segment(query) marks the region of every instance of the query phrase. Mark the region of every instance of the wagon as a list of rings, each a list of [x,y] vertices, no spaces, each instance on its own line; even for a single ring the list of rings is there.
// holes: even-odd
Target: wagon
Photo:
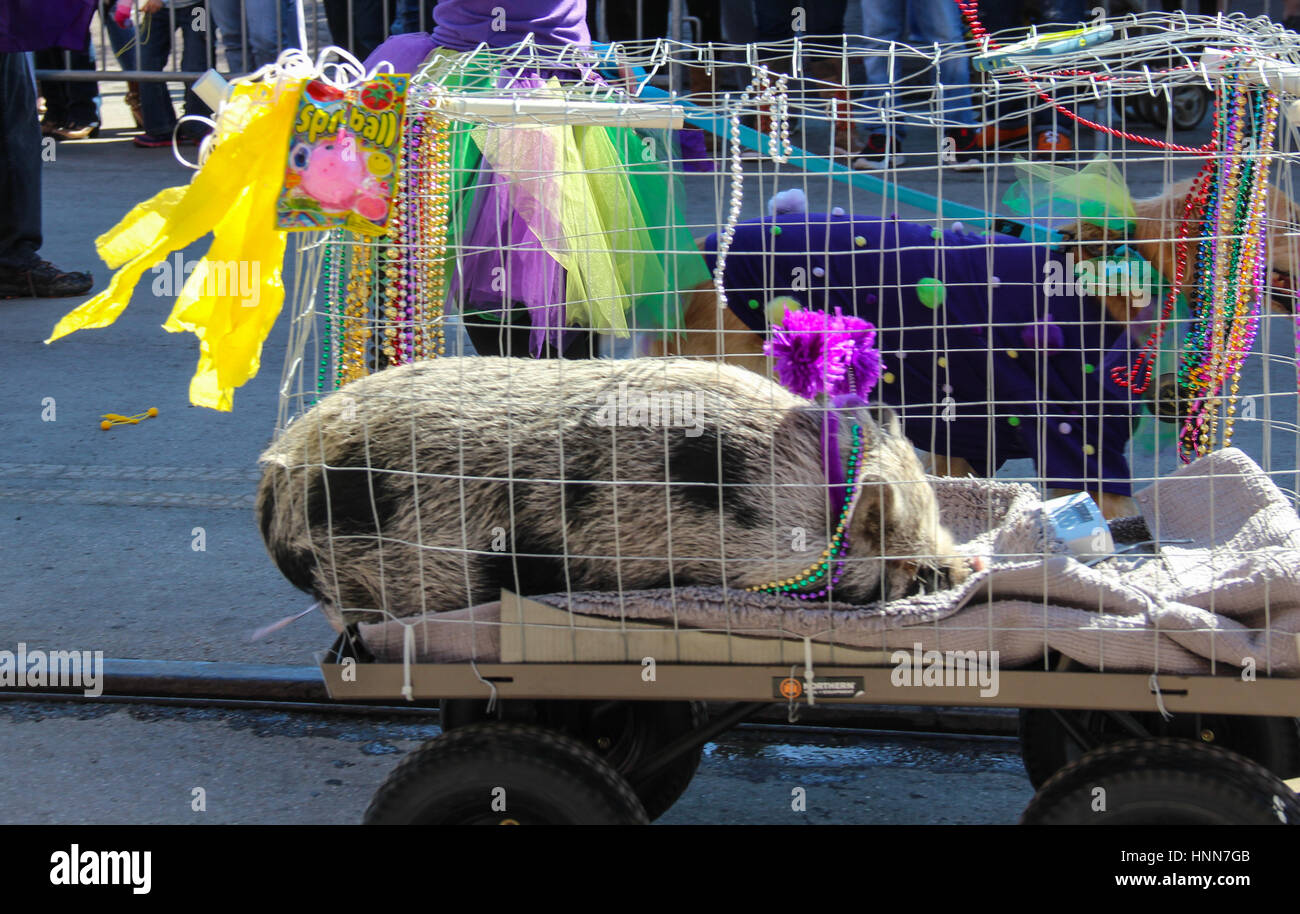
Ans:
[[[938,382],[919,408],[935,418],[964,407],[996,441],[1060,407],[1079,419],[1038,423],[1035,438],[988,482],[931,476],[945,523],[954,504],[968,507],[958,540],[995,558],[960,597],[921,593],[896,604],[853,607],[707,588],[593,593],[503,589],[500,598],[447,612],[353,624],[336,617],[338,640],[317,658],[332,699],[439,702],[443,732],[403,760],[371,800],[367,823],[643,823],[664,814],[689,786],[707,742],[764,708],[854,704],[1019,708],[1022,751],[1035,794],[1022,823],[1297,824],[1300,801],[1286,781],[1300,776],[1300,595],[1294,294],[1278,263],[1296,263],[1293,215],[1258,202],[1290,187],[1291,131],[1282,128],[1299,84],[1297,36],[1261,20],[1147,14],[1076,31],[1068,42],[1035,33],[1019,46],[987,36],[951,48],[880,47],[845,36],[765,46],[692,46],[663,41],[594,49],[580,62],[605,76],[545,94],[465,80],[481,66],[546,69],[535,46],[416,75],[406,115],[527,136],[591,125],[638,130],[693,128],[706,136],[695,159],[645,141],[647,171],[670,178],[662,237],[671,245],[683,229],[709,247],[720,311],[727,308],[726,248],[747,213],[758,218],[774,192],[798,188],[805,211],[852,218],[926,220],[937,243],[993,247],[992,235],[1049,246],[1080,241],[1084,198],[1069,213],[1030,186],[1046,172],[1017,171],[1010,152],[945,143],[960,129],[931,65],[945,54],[963,56],[995,94],[1095,145],[1131,187],[1159,188],[1192,176],[1213,205],[1167,213],[1170,236],[1147,239],[1179,253],[1178,277],[1156,288],[1156,332],[1138,360],[1105,366],[1111,379],[1127,374],[1128,465],[1140,512],[1092,525],[1092,547],[1065,541],[1039,465],[1049,438],[1106,411],[1094,385],[1074,404],[1049,403],[1048,391],[1011,404],[995,396],[960,404]],[[452,316],[458,295],[449,276],[481,252],[453,227],[424,239],[368,239],[338,230],[298,243],[299,302],[283,379],[279,430],[362,376],[417,357],[471,351]],[[382,280],[358,284],[357,264],[404,257],[437,286],[415,333],[436,337],[438,350],[406,348]],[[922,293],[873,278],[878,296],[916,294],[932,312],[933,346],[888,352],[882,384],[909,358],[947,359],[958,324],[944,309],[942,273]],[[670,353],[692,329],[634,305],[604,354]],[[867,125],[910,128],[906,160],[864,170],[834,150],[841,135]],[[996,312],[988,312],[990,376],[1029,364],[1048,374],[1049,346],[1031,333],[1022,352],[993,345]],[[1152,106],[1177,97],[1214,98],[1216,131],[1208,135]],[[808,268],[785,297],[807,311],[824,304],[822,250],[807,250]],[[873,56],[909,78],[894,85],[863,83],[856,65]],[[1138,237],[1092,238],[1108,270]],[[689,355],[720,360],[732,355],[721,326]],[[1118,491],[1098,462],[1088,462],[1077,489]],[[940,470],[956,457],[937,433],[919,442]],[[1012,526],[1046,533],[1037,550],[997,538]],[[448,191],[415,182],[405,192],[443,211]],[[790,313],[755,297],[749,307],[774,323]],[[981,283],[994,305],[1011,281],[988,274]],[[494,318],[505,329],[519,312],[506,294]],[[1138,113],[1159,123],[1158,137],[1128,119]],[[365,467],[367,479],[420,468]],[[725,170],[696,174],[694,166],[712,157]],[[1079,358],[1075,371],[1092,376],[1101,366]],[[494,252],[507,263],[517,237]],[[774,356],[750,351],[762,371]]]

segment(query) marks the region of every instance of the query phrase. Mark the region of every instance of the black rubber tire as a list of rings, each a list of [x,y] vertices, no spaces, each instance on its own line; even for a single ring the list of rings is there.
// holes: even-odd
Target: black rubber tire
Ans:
[[[705,706],[698,702],[622,701],[618,702],[537,701],[501,703],[503,719],[535,724],[576,738],[602,758],[622,776],[632,782],[650,820],[654,821],[675,804],[691,782],[702,758],[703,745],[682,753],[644,783],[634,782],[638,766],[658,750],[678,738],[701,727],[708,720]],[[444,732],[489,719],[484,700],[458,700],[440,701],[441,724]]]
[[[566,824],[627,825],[648,823],[644,808],[626,781],[590,750],[572,738],[541,727],[504,722],[471,723],[429,741],[404,759],[375,793],[362,821],[366,824],[412,824],[435,825],[478,824]],[[495,812],[492,808],[496,789],[504,788],[505,810]]]
[[[1172,106],[1162,93],[1154,97],[1142,96],[1138,108],[1143,118],[1162,131],[1171,126],[1174,130],[1183,131],[1195,129],[1203,121],[1211,106],[1211,94],[1203,86],[1185,85],[1172,89]]]
[[[1284,782],[1258,764],[1227,750],[1178,739],[1124,740],[1093,750],[1055,774],[1036,794],[1022,814],[1020,824],[1183,825],[1234,824],[1300,824],[1300,799]],[[1104,808],[1094,809],[1095,804],[1104,798]]]
[[[1294,718],[1262,717],[1239,715],[1177,715],[1168,723],[1158,713],[1139,713],[1132,716],[1154,737],[1180,738],[1190,742],[1223,747],[1254,761],[1282,779],[1300,776],[1300,722]],[[1069,715],[1074,723],[1095,739],[1094,748],[1117,740],[1130,739],[1132,735],[1121,729],[1105,712],[1085,711],[1054,712],[1044,709],[1021,709],[1019,731],[1023,763],[1031,784],[1037,789],[1060,769],[1082,757],[1088,747],[1079,747],[1070,737],[1057,717],[1057,712]],[[1202,734],[1209,734],[1212,739],[1206,740]]]

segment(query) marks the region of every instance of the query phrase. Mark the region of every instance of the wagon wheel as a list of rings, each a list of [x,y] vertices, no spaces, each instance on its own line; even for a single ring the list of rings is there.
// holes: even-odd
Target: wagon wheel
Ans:
[[[637,783],[636,773],[642,762],[674,740],[703,726],[707,719],[704,706],[697,702],[614,701],[606,702],[554,701],[521,702],[511,701],[502,704],[502,718],[539,725],[566,734],[579,740],[623,776],[633,783],[651,822],[670,808],[688,787],[699,765],[703,749],[702,745],[688,749],[642,783]],[[440,703],[443,732],[489,718],[485,702],[477,700],[445,700]]]
[[[627,782],[599,757],[576,740],[544,728],[515,723],[489,722],[466,725],[429,741],[405,758],[378,789],[365,814],[364,824],[458,825],[463,824],[646,824],[644,808]]]
[[[1088,750],[1145,733],[1154,736],[1174,738],[1226,748],[1256,762],[1284,780],[1300,775],[1300,724],[1293,718],[1222,715],[1179,715],[1169,722],[1153,712],[1125,715],[1095,711],[1055,711],[1043,709],[1023,709],[1020,714],[1020,736],[1023,760],[1029,779],[1035,788],[1040,787],[1057,771],[1082,757]],[[1084,745],[1070,731],[1071,727],[1083,738]]]
[[[1191,825],[1210,824],[1300,824],[1300,799],[1283,781],[1252,761],[1223,749],[1176,739],[1125,740],[1095,749],[1057,773],[1039,790],[1022,815],[1021,824]]]
[[[1202,86],[1188,85],[1177,87],[1171,90],[1172,106],[1162,94],[1154,97],[1148,96],[1143,99],[1143,117],[1158,127],[1172,126],[1176,130],[1182,131],[1194,129],[1201,123],[1209,109],[1211,97],[1209,91]]]

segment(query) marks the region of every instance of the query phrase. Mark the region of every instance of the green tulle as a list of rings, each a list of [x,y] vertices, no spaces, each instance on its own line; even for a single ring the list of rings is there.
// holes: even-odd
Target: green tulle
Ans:
[[[479,193],[484,193],[481,168],[485,158],[495,171],[537,204],[524,216],[548,253],[566,269],[566,321],[623,336],[631,329],[674,330],[681,328],[681,293],[710,280],[710,274],[681,213],[682,183],[672,168],[676,151],[672,131],[590,126],[524,126],[496,129],[459,122],[450,127],[451,184],[448,235],[448,275]],[[412,83],[435,81],[454,92],[494,92],[500,62],[489,52],[460,53],[438,48],[431,56],[431,65]],[[563,88],[555,81],[535,91],[541,95],[560,93]],[[541,178],[536,165],[538,154],[548,163]]]
[[[1019,158],[1014,162],[1019,178],[1008,190],[1003,198],[1004,205],[1017,214],[1051,221],[1086,221],[1111,231],[1125,234],[1135,226],[1136,210],[1123,176],[1110,160],[1100,154],[1081,169],[1025,161]]]

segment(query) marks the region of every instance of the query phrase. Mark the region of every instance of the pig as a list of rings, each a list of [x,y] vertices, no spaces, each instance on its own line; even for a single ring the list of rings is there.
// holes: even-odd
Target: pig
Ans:
[[[587,591],[629,591],[707,584],[746,590],[789,579],[818,561],[834,529],[822,433],[828,407],[838,416],[836,459],[847,468],[854,422],[862,428],[861,492],[847,525],[849,553],[833,599],[860,605],[963,582],[970,570],[939,519],[933,490],[892,412],[858,402],[830,407],[807,400],[744,368],[685,359],[537,360],[490,357],[448,357],[391,368],[359,380],[326,397],[287,427],[265,452],[256,509],[265,546],[290,583],[315,595],[332,620],[348,624],[452,610],[495,599],[503,588],[525,595]]]

